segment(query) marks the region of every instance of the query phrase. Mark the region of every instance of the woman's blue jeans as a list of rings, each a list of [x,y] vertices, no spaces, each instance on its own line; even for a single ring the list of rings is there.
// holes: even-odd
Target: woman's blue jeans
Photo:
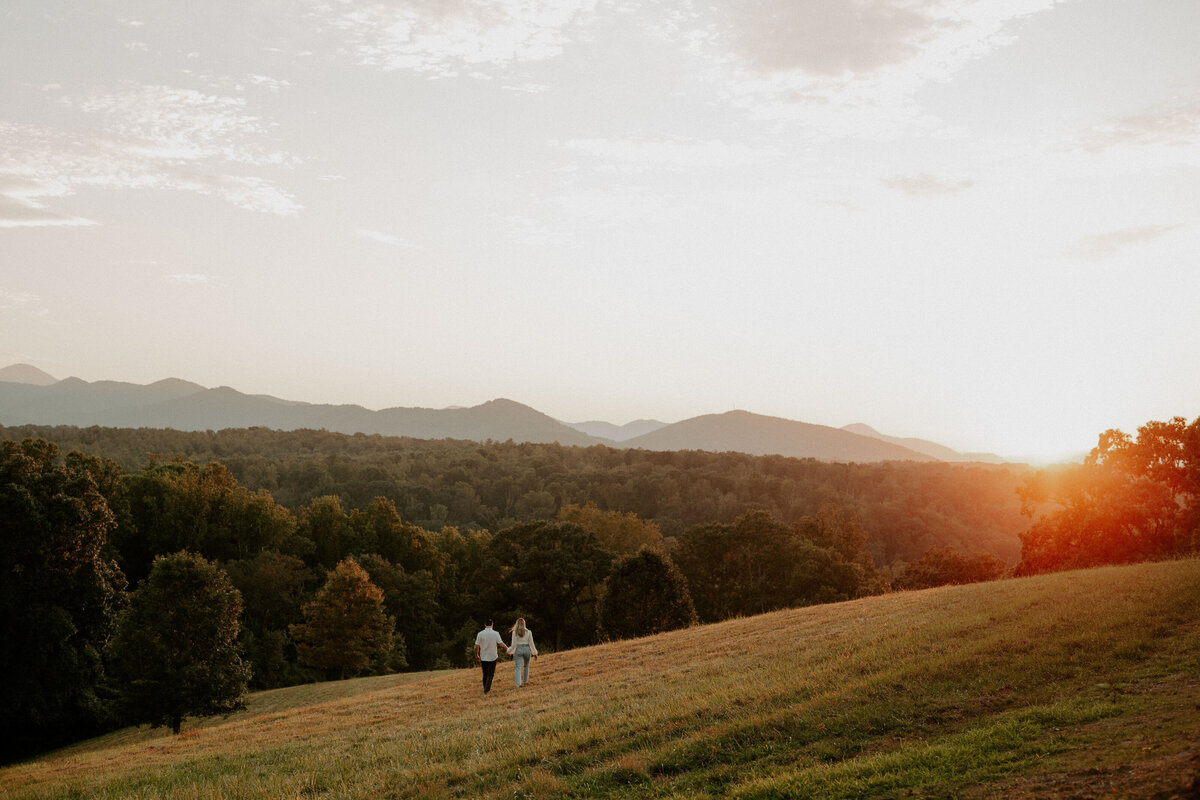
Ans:
[[[529,667],[531,656],[531,651],[528,645],[522,644],[518,646],[514,655],[514,679],[516,688],[529,681]]]

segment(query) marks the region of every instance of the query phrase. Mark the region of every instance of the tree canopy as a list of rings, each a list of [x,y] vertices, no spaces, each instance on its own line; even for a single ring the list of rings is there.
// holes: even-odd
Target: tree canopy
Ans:
[[[600,638],[623,639],[649,635],[690,626],[698,621],[685,578],[667,555],[644,546],[636,553],[626,555],[619,559],[606,580],[599,613]]]
[[[124,719],[130,722],[170,727],[177,734],[185,717],[223,715],[244,707],[243,701],[251,671],[242,660],[238,645],[239,619],[242,609],[242,598],[223,570],[197,554],[181,551],[172,555],[156,557],[145,581],[131,595],[129,605],[119,619],[108,652],[113,674],[120,688],[119,703]]]
[[[1182,416],[1167,422],[1152,421],[1139,428],[1136,438],[1117,430],[1106,431],[1083,463],[1029,474],[1018,491],[1025,511],[1035,521],[1022,535],[1021,572],[1032,572],[1128,562],[1200,552],[1200,417],[1189,425]]]
[[[292,626],[290,630],[299,647],[302,662],[326,672],[329,677],[345,678],[364,671],[371,661],[392,651],[395,620],[385,613],[383,592],[372,583],[367,572],[353,559],[345,559],[329,573],[323,586],[303,609],[303,622]]]
[[[99,488],[110,465],[74,452],[62,460],[56,446],[42,440],[0,441],[0,713],[0,756],[7,758],[98,729],[106,714],[96,690],[104,675],[101,651],[110,631],[112,617],[120,607],[125,581],[115,563],[104,555],[106,536],[117,524]]]

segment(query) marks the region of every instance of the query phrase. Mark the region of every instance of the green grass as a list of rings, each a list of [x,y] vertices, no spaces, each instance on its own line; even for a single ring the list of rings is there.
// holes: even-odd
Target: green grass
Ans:
[[[228,718],[186,723],[179,737],[147,729],[121,731],[0,771],[0,796],[15,798],[322,798],[511,797],[694,798],[1035,797],[1099,787],[1123,797],[1150,797],[1195,769],[1200,742],[1200,560],[1084,571],[892,595],[772,614],[546,656],[534,662],[532,685],[513,689],[510,664],[500,666],[492,695],[483,698],[473,669],[391,676],[284,689],[252,695],[247,710]]]

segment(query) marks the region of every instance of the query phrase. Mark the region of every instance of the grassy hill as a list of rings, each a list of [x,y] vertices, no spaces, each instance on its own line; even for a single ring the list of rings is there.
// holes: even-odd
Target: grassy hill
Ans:
[[[510,662],[500,666],[493,694],[482,697],[476,670],[400,675],[284,689],[252,695],[245,713],[185,726],[179,737],[146,729],[121,731],[0,771],[0,797],[174,798],[641,797],[685,798],[1038,797],[1198,797],[1200,788],[1200,560],[1083,571],[915,592],[781,612],[642,639],[544,656],[533,664],[531,685],[513,689]]]

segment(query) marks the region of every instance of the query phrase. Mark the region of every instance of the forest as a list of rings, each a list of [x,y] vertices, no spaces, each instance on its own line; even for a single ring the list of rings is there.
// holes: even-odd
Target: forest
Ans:
[[[9,758],[125,723],[178,726],[186,716],[229,712],[247,689],[388,672],[466,666],[481,619],[526,617],[542,649],[555,650],[777,609],[1013,574],[1185,555],[1200,550],[1200,423],[1177,419],[1144,425],[1135,436],[1107,431],[1084,463],[1039,471],[1024,466],[911,463],[847,464],[730,453],[660,452],[505,442],[429,441],[311,431],[229,430],[217,432],[51,427],[0,428],[0,566],[7,575],[0,592],[0,703]]]

